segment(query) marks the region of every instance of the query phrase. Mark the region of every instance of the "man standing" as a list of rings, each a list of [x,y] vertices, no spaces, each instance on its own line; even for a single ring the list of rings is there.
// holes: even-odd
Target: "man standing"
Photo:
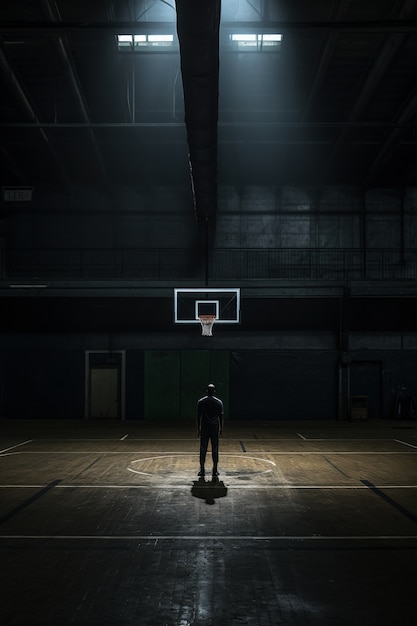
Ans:
[[[199,399],[197,405],[197,431],[200,438],[200,470],[198,476],[205,477],[205,462],[208,446],[208,442],[211,441],[213,465],[212,476],[217,478],[218,474],[219,438],[223,430],[223,421],[224,417],[222,401],[214,395],[216,391],[215,386],[210,383],[207,388],[207,395]]]

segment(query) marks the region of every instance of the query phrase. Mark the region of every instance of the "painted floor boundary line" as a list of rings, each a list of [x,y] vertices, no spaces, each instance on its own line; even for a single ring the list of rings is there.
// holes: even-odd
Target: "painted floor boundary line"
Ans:
[[[271,485],[255,485],[233,484],[226,482],[225,487],[238,490],[272,490],[277,489],[310,490],[368,490],[369,488],[363,484],[335,485],[295,485],[291,484]],[[120,485],[110,484],[106,485],[92,484],[85,485],[75,484],[56,484],[54,489],[152,489],[156,489],[160,490],[165,489],[171,490],[176,489],[180,490],[193,488],[191,484],[174,485],[172,484],[150,482],[149,484],[124,484]],[[38,489],[47,487],[47,484],[35,484],[13,485],[0,485],[0,489]],[[417,489],[417,485],[389,485],[383,484],[374,486],[379,489]]]
[[[417,540],[417,535],[376,535],[368,536],[364,535],[334,536],[309,535],[279,536],[267,535],[263,536],[259,535],[254,536],[246,535],[149,535],[131,535],[123,536],[101,535],[0,535],[0,540],[68,540],[120,541],[149,541],[153,542],[162,541],[205,541],[209,540],[216,541],[313,541],[317,542],[336,541],[411,541]]]
[[[304,436],[300,433],[296,433],[303,441],[307,442],[382,442],[382,441],[386,442],[399,441],[392,437],[371,438],[355,437],[341,437],[337,438],[331,437],[326,437],[320,438]],[[263,441],[274,442],[289,441],[293,441],[296,439],[287,439],[257,438],[257,441],[261,442]]]
[[[408,446],[417,450],[417,446],[414,445],[407,442],[402,441],[397,439],[395,439],[395,442],[399,443],[403,445]]]
[[[113,442],[128,441],[128,443],[137,442],[196,442],[196,437],[177,438],[173,437],[157,438],[148,437],[142,438],[137,438],[129,434],[125,434],[120,437],[84,438],[85,437],[67,438],[34,438],[24,443],[30,443],[79,442]],[[297,432],[294,436],[274,438],[268,437],[264,438],[255,436],[257,442],[261,443],[265,441],[272,443],[289,442],[300,442],[299,440],[307,442],[375,442],[393,442],[406,443],[393,437],[368,438],[358,437],[326,437],[322,438],[306,437]],[[234,438],[223,436],[223,441],[228,442],[253,441],[254,435],[250,436],[243,436]]]
[[[9,451],[21,446],[26,445],[33,442],[33,440],[28,440],[23,442],[22,442],[13,446],[0,450],[0,454],[2,454]]]
[[[234,437],[223,436],[223,441],[238,442],[241,440],[248,440],[252,441],[254,437],[259,442],[267,441],[272,442],[277,442],[298,441],[299,438],[304,441],[367,441],[371,442],[376,441],[398,441],[392,435],[384,437],[311,437],[305,436],[298,432],[294,432],[291,436],[275,437],[260,437],[253,434],[244,434]],[[129,433],[120,436],[104,437],[36,437],[29,441],[38,443],[42,442],[77,441],[81,442],[86,441],[98,441],[117,442],[123,440],[127,437],[130,442],[143,442],[189,441],[195,441],[196,437],[136,437]],[[416,438],[417,434],[414,434],[409,437]]]
[[[175,438],[177,437],[155,438],[150,437],[140,438],[133,437],[128,433],[119,437],[86,438],[82,437],[70,438],[35,438],[30,440],[30,442],[38,443],[51,442],[51,443],[58,442],[91,442],[95,441],[108,442],[119,442],[128,440],[129,443],[134,442],[187,442],[196,442],[196,437]],[[296,441],[295,436],[290,438],[286,438],[274,440],[268,438],[264,441]],[[225,438],[223,440],[239,442],[241,438]],[[388,439],[381,439],[381,441],[385,441]]]
[[[82,455],[102,454],[111,455],[142,454],[174,455],[185,456],[194,456],[198,455],[198,451],[192,452],[166,451],[131,450],[117,451],[98,450],[92,451],[64,451],[20,451],[3,454],[3,456],[24,455],[73,455],[77,454]],[[313,451],[266,451],[262,450],[256,451],[246,451],[252,454],[261,454],[274,456],[299,455],[297,456],[320,455],[326,454],[333,455],[402,455],[417,455],[417,446],[415,451],[335,451],[331,450]],[[223,456],[234,456],[231,454],[223,453]]]

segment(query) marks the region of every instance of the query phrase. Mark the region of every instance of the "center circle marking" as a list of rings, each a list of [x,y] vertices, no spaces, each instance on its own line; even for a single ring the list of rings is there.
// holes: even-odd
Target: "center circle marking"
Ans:
[[[132,466],[140,465],[146,462],[152,466],[153,464],[165,459],[169,459],[192,458],[195,463],[196,454],[163,454],[134,460],[129,464]],[[272,471],[272,467],[276,466],[275,462],[264,458],[248,456],[247,454],[241,455],[221,454],[220,459],[240,459],[255,462],[250,465],[261,463],[270,466],[268,469],[262,469],[260,472],[259,469],[253,471],[257,473],[268,473]],[[145,476],[154,476],[162,473],[160,470],[149,471],[150,468],[137,469],[134,467],[128,467],[127,470],[133,473]],[[227,475],[227,464],[222,463],[220,466]],[[245,472],[241,467],[242,475],[248,476],[247,468]],[[228,471],[236,471],[239,476],[239,469]]]

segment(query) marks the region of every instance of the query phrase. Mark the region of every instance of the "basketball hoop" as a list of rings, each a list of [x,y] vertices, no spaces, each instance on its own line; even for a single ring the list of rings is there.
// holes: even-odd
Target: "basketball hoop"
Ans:
[[[198,316],[198,317],[201,324],[202,332],[201,334],[204,336],[212,336],[212,328],[216,317],[215,315],[203,314],[205,315],[202,314]]]

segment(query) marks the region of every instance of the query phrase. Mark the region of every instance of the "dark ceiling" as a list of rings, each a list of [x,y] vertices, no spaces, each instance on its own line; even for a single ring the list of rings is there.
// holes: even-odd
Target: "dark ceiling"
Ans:
[[[417,0],[223,0],[221,7],[219,93],[217,140],[218,184],[408,186],[417,184]],[[187,184],[189,173],[179,46],[176,37],[176,0],[2,0],[0,7],[0,173],[2,186],[136,186],[152,184]],[[117,34],[144,34],[173,33],[176,41],[171,49],[118,50]],[[273,49],[242,50],[231,46],[230,35],[234,33],[283,33],[282,44]],[[186,48],[187,62],[192,61],[193,46]],[[200,5],[196,0],[182,0],[181,5]],[[205,95],[201,90],[200,102],[203,107]]]

